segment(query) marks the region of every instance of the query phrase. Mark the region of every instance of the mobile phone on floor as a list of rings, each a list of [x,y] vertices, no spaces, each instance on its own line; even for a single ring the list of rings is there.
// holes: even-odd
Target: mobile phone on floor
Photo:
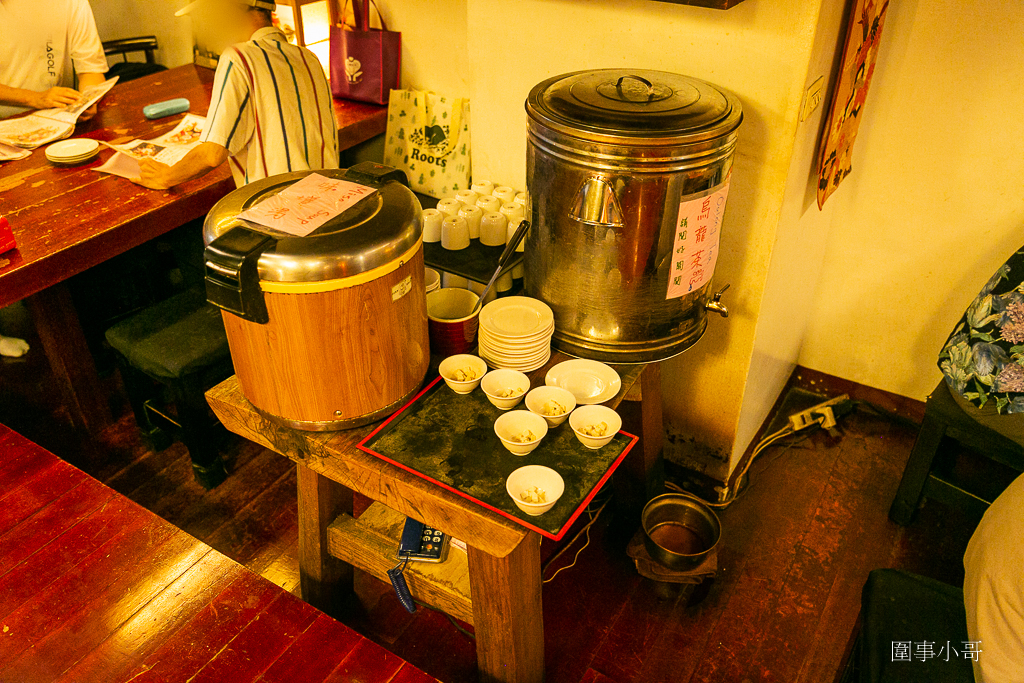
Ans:
[[[448,550],[449,540],[447,535],[412,518],[407,518],[399,545],[398,557],[403,560],[439,563],[446,559]]]

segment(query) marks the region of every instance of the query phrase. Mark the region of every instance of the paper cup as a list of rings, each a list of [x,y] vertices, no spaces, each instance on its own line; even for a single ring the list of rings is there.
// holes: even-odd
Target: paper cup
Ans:
[[[474,180],[471,186],[471,190],[482,196],[492,195],[494,184],[488,180]]]
[[[468,223],[466,219],[461,216],[456,215],[445,218],[442,224],[441,241],[443,248],[449,250],[460,250],[469,247],[470,243],[470,236]]]
[[[455,198],[466,207],[475,206],[479,196],[478,193],[472,190],[461,190],[456,193]]]
[[[446,215],[435,209],[425,209],[422,214],[423,232],[423,238],[424,242],[432,243],[441,241],[441,233],[443,221]]]
[[[502,202],[513,202],[516,194],[517,194],[514,188],[507,186],[498,186],[500,187],[495,187],[492,193],[494,197],[498,199]]]
[[[481,196],[477,201],[476,205],[481,208],[485,214],[499,211],[502,203],[500,199],[492,196]]]
[[[460,215],[467,220],[469,235],[470,239],[478,239],[480,236],[480,228],[481,220],[484,214],[481,208],[472,204],[472,206],[466,205],[460,211]]]

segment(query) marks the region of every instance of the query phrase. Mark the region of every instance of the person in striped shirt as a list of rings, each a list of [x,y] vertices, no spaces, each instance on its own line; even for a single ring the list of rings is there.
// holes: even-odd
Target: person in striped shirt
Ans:
[[[148,158],[140,161],[141,176],[136,182],[149,188],[163,190],[200,176],[228,161],[237,186],[270,176],[292,171],[337,168],[339,161],[337,132],[329,87],[321,65],[315,55],[305,48],[290,44],[281,30],[273,26],[272,15],[276,3],[263,0],[197,0],[181,10],[179,14],[202,10],[206,17],[196,17],[201,21],[215,21],[226,36],[249,38],[224,50],[218,63],[207,121],[198,146],[171,167]]]

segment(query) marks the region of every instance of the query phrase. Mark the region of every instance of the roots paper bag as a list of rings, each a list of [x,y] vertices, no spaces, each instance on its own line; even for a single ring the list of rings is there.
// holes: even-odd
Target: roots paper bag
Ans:
[[[392,90],[389,103],[384,160],[385,164],[405,171],[412,189],[439,199],[469,188],[471,175],[470,156],[469,99],[450,99],[433,93],[410,90]]]

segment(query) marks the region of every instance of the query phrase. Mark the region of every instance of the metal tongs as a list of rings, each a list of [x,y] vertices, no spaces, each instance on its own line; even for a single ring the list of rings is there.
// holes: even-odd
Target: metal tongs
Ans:
[[[524,219],[508,241],[505,248],[498,261],[498,267],[490,279],[482,293],[480,294],[479,299],[470,316],[475,315],[482,306],[485,298],[494,284],[513,255],[516,249],[525,236],[530,227],[530,222]]]

